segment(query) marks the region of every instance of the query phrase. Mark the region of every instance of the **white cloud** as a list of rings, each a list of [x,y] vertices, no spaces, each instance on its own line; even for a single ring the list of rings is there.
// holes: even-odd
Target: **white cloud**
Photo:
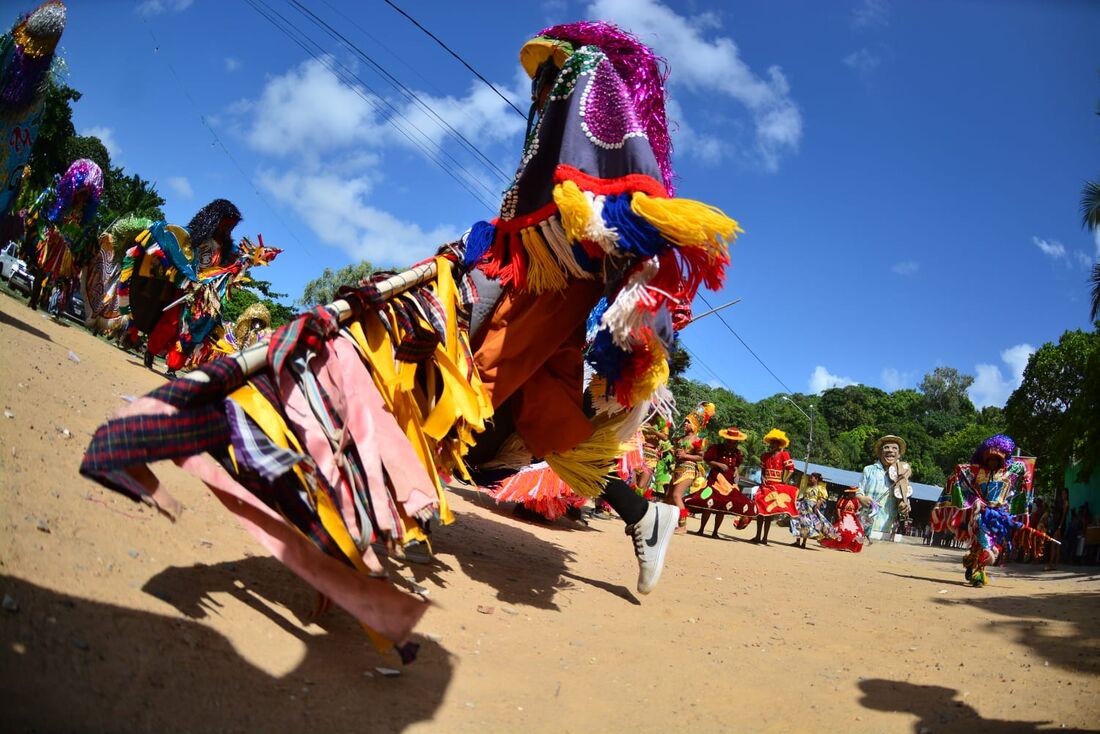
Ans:
[[[707,41],[706,31],[716,31],[721,27],[719,17],[713,13],[689,17],[681,16],[656,0],[595,0],[587,9],[587,15],[612,21],[633,32],[669,59],[673,72],[668,80],[670,85],[706,95],[718,94],[732,98],[746,107],[752,115],[755,130],[754,153],[767,170],[777,170],[782,155],[797,151],[802,135],[802,116],[790,93],[789,84],[781,69],[773,65],[759,75],[741,59],[738,47],[731,37],[719,36]]]
[[[244,120],[244,134],[251,147],[268,155],[284,157],[304,157],[306,163],[315,164],[321,157],[350,148],[383,150],[394,145],[420,150],[425,147],[437,152],[451,134],[419,104],[411,101],[391,103],[359,87],[351,88],[333,71],[342,69],[332,57],[309,60],[283,74],[269,80],[257,100],[239,100],[228,111],[231,116]],[[525,123],[507,109],[506,103],[491,90],[480,84],[473,84],[465,97],[435,97],[419,92],[417,96],[456,131],[479,147],[512,140],[521,134]],[[405,135],[386,121],[396,117]]]
[[[184,11],[193,4],[193,0],[144,0],[136,6],[135,11],[139,14],[145,16],[152,16]]]
[[[81,136],[92,136],[99,139],[107,150],[113,162],[122,154],[122,148],[115,139],[113,129],[103,126],[92,126],[79,131]]]
[[[1053,240],[1048,241],[1033,235],[1032,240],[1043,254],[1056,260],[1064,258],[1066,254],[1066,248],[1062,243]]]
[[[293,209],[323,242],[342,248],[354,260],[366,259],[377,265],[406,265],[433,253],[439,244],[456,239],[462,228],[441,226],[426,230],[416,224],[405,222],[367,203],[373,183],[369,178],[349,178],[328,173],[309,174],[293,171],[280,174],[261,170],[258,183],[275,197],[278,202]]]
[[[226,72],[233,72],[237,70],[241,67],[242,63],[239,59],[232,57],[226,57],[224,61],[225,67]]]
[[[1064,244],[1055,240],[1046,240],[1033,235],[1032,240],[1036,247],[1045,255],[1055,261],[1064,261],[1067,267],[1071,268],[1075,265],[1085,269],[1091,268],[1094,262],[1100,261],[1100,233],[1095,234],[1096,254],[1095,258],[1079,250],[1067,248]]]
[[[858,29],[887,26],[889,22],[889,6],[886,0],[863,0],[852,12],[852,26]]]
[[[165,182],[166,186],[178,197],[184,199],[191,199],[194,195],[193,190],[189,181],[186,177],[178,176],[167,177]]]
[[[881,60],[878,56],[865,47],[848,55],[843,60],[844,64],[858,73],[861,78],[866,81],[880,64]]]
[[[919,269],[919,262],[909,260],[896,263],[891,267],[893,273],[903,276],[910,276],[916,274]]]
[[[881,375],[881,379],[883,387],[886,391],[891,392],[901,389],[911,387],[915,384],[916,372],[902,372],[895,368],[883,368]]]
[[[1020,384],[1029,358],[1036,350],[1029,344],[1023,343],[1009,348],[1001,352],[1000,356],[1008,371],[1007,378],[1002,372],[999,366],[990,364],[977,364],[976,369],[976,379],[968,390],[968,395],[976,407],[981,408],[988,406],[1003,407],[1011,394]]]
[[[686,122],[681,108],[677,100],[670,97],[667,101],[667,112],[670,125],[670,134],[674,147],[678,152],[707,165],[715,165],[730,157],[733,152],[732,147],[727,139],[699,132]]]
[[[858,382],[847,377],[843,377],[831,374],[824,366],[818,365],[815,368],[808,382],[809,390],[812,394],[820,394],[826,389],[838,387],[844,387],[859,384]]]

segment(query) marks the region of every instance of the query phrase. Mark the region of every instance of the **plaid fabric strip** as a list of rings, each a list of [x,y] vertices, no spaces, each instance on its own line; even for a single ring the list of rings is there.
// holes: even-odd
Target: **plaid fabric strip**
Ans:
[[[419,314],[414,306],[405,300],[399,300],[392,303],[392,307],[403,335],[395,353],[396,360],[410,362],[421,362],[431,357],[441,341],[439,334],[424,325],[419,318]]]
[[[249,468],[255,471],[266,480],[273,481],[290,471],[307,457],[277,445],[247,416],[242,408],[233,400],[226,398],[225,403],[232,444],[235,450],[237,461],[240,466]]]
[[[285,369],[286,361],[304,342],[331,337],[338,331],[338,320],[326,308],[318,306],[308,313],[301,315],[275,332],[271,339],[268,351],[268,361],[275,373],[280,373]]]
[[[80,469],[81,474],[136,499],[142,494],[140,487],[123,469],[131,466],[179,458],[222,449],[229,443],[230,434],[222,403],[225,395],[243,384],[244,376],[234,360],[224,359],[205,364],[200,370],[210,379],[206,382],[187,379],[174,380],[149,393],[149,397],[176,407],[180,411],[173,415],[134,415],[111,420],[96,431],[84,455]]]

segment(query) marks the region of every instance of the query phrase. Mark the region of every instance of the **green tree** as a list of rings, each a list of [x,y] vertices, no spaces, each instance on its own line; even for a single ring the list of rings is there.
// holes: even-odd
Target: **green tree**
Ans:
[[[343,286],[356,286],[375,272],[374,268],[367,260],[356,264],[350,264],[334,271],[330,268],[326,268],[319,277],[308,282],[304,287],[302,296],[296,301],[297,305],[307,308],[331,303],[336,297],[336,292]]]
[[[222,320],[233,323],[251,305],[258,302],[266,306],[271,316],[271,328],[278,328],[294,318],[295,312],[290,308],[267,297],[261,297],[254,288],[255,282],[235,288],[229,298],[223,303],[222,312]]]
[[[1063,333],[1057,344],[1049,342],[1040,347],[1029,359],[1021,384],[1010,396],[1005,409],[1007,428],[1023,452],[1037,457],[1037,486],[1047,494],[1061,486],[1065,469],[1081,452],[1091,436],[1095,436],[1100,415],[1084,410],[1096,395],[1088,390],[1096,377],[1089,369],[1090,363],[1100,347],[1100,331],[1088,332],[1075,330]]]
[[[44,94],[45,105],[29,163],[32,168],[30,183],[32,190],[36,192],[41,191],[51,184],[54,176],[63,173],[72,161],[65,158],[67,154],[65,143],[77,133],[73,124],[71,103],[79,100],[82,96],[80,92],[64,84],[58,83],[51,78],[48,82]]]
[[[94,136],[72,136],[65,140],[63,147],[63,156],[65,163],[61,170],[64,171],[72,161],[82,158],[90,159],[99,166],[104,176],[104,189],[108,187],[109,182],[108,175],[111,165],[109,152],[99,138]]]
[[[858,426],[876,423],[880,410],[880,405],[887,395],[883,390],[862,385],[853,385],[845,387],[826,389],[818,400],[817,405],[821,415],[833,429],[839,433],[849,431]]]
[[[166,201],[157,191],[154,184],[135,174],[127,175],[123,168],[113,166],[105,170],[105,191],[100,205],[99,216],[102,228],[108,226],[115,220],[128,215],[162,221],[165,217],[162,208]]]
[[[1100,184],[1093,181],[1087,181],[1083,190],[1081,202],[1082,221],[1085,229],[1094,232],[1100,231]],[[1090,277],[1091,293],[1091,319],[1096,320],[1100,314],[1100,262],[1093,265]]]
[[[957,369],[949,367],[936,367],[933,372],[925,375],[919,387],[929,409],[949,414],[974,413],[974,408],[966,392],[975,380],[972,376],[960,373]]]

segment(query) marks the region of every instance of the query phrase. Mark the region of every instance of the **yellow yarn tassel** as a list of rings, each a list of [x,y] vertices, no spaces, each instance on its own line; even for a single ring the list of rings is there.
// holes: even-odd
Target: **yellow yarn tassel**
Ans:
[[[584,234],[592,215],[591,208],[585,195],[575,182],[567,180],[555,186],[553,192],[554,199],[558,207],[563,227],[567,236],[571,242],[578,243],[585,238]]]
[[[737,234],[743,231],[737,223],[717,208],[695,200],[675,198],[652,198],[641,192],[633,193],[631,210],[655,227],[672,244],[679,247],[698,247],[707,250],[712,259],[724,259],[728,256],[727,242],[736,238]]]
[[[646,369],[636,378],[631,396],[631,405],[635,406],[647,401],[660,386],[666,384],[669,378],[669,368],[667,355],[664,348],[654,335],[650,335],[647,351],[652,361]]]
[[[617,430],[622,418],[617,418],[598,426],[589,439],[564,452],[547,454],[545,460],[559,477],[577,494],[586,497],[595,497],[602,493],[606,484],[608,474],[613,471],[618,456],[622,453],[621,444],[617,436]]]
[[[521,239],[528,257],[527,288],[535,293],[563,290],[567,284],[566,278],[546,243],[536,228],[530,226],[520,231]]]

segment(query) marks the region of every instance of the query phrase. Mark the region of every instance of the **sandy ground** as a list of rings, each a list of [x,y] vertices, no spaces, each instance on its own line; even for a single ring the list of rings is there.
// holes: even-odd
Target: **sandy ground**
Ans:
[[[435,603],[421,625],[421,658],[394,678],[382,677],[376,667],[401,667],[395,658],[377,655],[350,617],[338,608],[310,623],[314,593],[255,544],[199,483],[169,465],[158,469],[187,510],[176,524],[77,475],[81,454],[95,428],[129,395],[141,394],[164,381],[130,356],[74,326],[60,326],[0,294],[0,477],[5,478],[0,515],[0,592],[7,598],[0,614],[0,724],[4,731],[370,731],[448,732],[797,731],[937,732],[1082,730],[1100,726],[1100,568],[1045,573],[1021,565],[996,574],[993,586],[977,591],[962,585],[960,552],[880,542],[858,555],[788,546],[786,530],[774,528],[779,543],[757,548],[732,531],[720,538],[675,537],[663,582],[649,598],[633,594],[637,566],[619,521],[549,526],[520,523],[479,495],[455,494],[457,522],[437,533],[438,560],[433,566],[393,566],[393,573],[419,580]]]

